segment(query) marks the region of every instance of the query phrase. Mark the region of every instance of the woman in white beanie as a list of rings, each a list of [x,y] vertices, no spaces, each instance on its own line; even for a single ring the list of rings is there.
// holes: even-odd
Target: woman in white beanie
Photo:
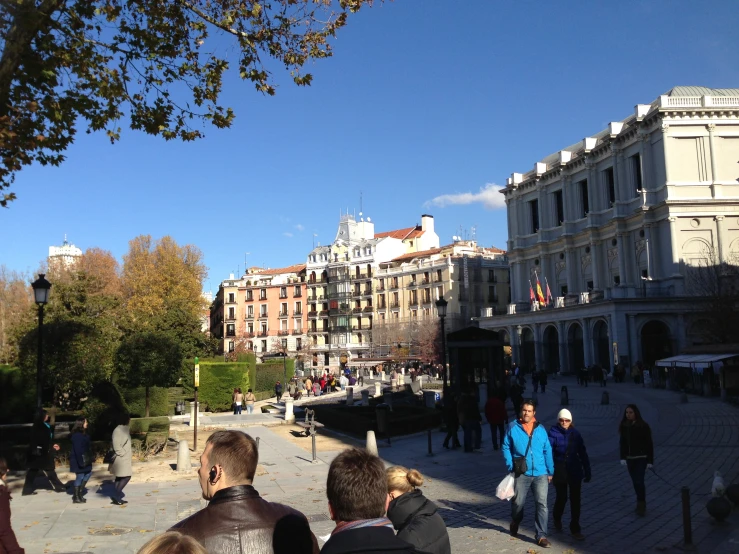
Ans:
[[[569,495],[571,513],[570,530],[574,538],[580,540],[584,539],[579,522],[581,507],[581,482],[589,483],[591,479],[591,469],[589,460],[582,436],[573,426],[571,412],[563,408],[558,414],[558,423],[551,428],[548,433],[553,455],[555,470],[552,482],[555,486],[556,498],[553,513],[555,530],[562,531],[562,518]]]

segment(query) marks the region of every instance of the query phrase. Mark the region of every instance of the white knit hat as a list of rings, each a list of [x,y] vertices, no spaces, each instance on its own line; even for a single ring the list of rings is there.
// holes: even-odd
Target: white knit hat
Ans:
[[[563,410],[560,410],[557,416],[558,419],[563,419],[567,420],[572,421],[572,416],[570,411],[566,409],[561,409]]]

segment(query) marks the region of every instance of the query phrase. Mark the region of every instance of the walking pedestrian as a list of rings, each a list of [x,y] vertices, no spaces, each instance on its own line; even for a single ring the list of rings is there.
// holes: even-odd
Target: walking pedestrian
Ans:
[[[246,395],[244,396],[244,400],[248,414],[252,414],[254,409],[255,401],[256,403],[256,398],[251,388],[249,388]]]
[[[308,377],[305,382],[305,387],[307,394],[307,396],[311,396],[310,395],[313,390],[313,383],[310,377]]]
[[[109,472],[115,476],[115,489],[114,493],[111,497],[112,504],[121,505],[128,503],[123,498],[123,490],[130,481],[132,474],[132,456],[130,426],[130,415],[126,413],[122,413],[119,417],[119,424],[114,430],[112,436],[112,448],[115,454],[115,458],[108,468]]]
[[[49,481],[54,491],[60,493],[66,492],[66,489],[55,472],[55,453],[60,450],[59,445],[53,442],[54,432],[49,422],[49,414],[41,408],[37,413],[32,427],[29,448],[27,454],[28,469],[22,492],[22,496],[37,494],[35,490],[34,482],[39,472],[44,473]]]
[[[490,426],[494,450],[498,450],[498,436],[500,439],[500,444],[502,445],[505,433],[505,427],[508,423],[508,414],[504,403],[498,395],[494,394],[488,398],[485,407],[485,412],[486,418]]]
[[[635,491],[637,500],[636,511],[638,515],[643,516],[646,512],[646,501],[645,474],[647,469],[652,469],[654,461],[654,449],[650,426],[644,421],[638,408],[635,404],[629,404],[625,409],[624,416],[619,426],[620,442],[620,452],[621,464],[627,468]]]
[[[589,458],[581,435],[573,424],[571,411],[563,408],[558,414],[558,423],[551,427],[548,434],[554,462],[554,472],[552,482],[555,486],[556,496],[553,517],[555,530],[562,531],[562,519],[569,495],[571,517],[570,522],[570,532],[575,539],[581,540],[585,538],[581,531],[580,521],[581,505],[581,491],[583,482],[587,483],[591,482],[591,470]]]
[[[234,415],[242,415],[242,405],[244,398],[244,396],[240,388],[234,389],[233,397],[234,411]]]
[[[606,368],[601,368],[601,387],[606,387],[607,385],[607,380],[608,372]]]
[[[463,431],[464,453],[471,453],[481,448],[481,417],[475,397],[472,393],[466,392],[461,395],[459,403],[459,418]]]
[[[533,392],[536,393],[538,392],[539,382],[539,377],[540,377],[538,372],[534,371],[531,378],[533,387]]]
[[[282,396],[282,385],[279,380],[276,383],[274,388],[276,397],[276,402],[279,402]]]
[[[438,512],[437,506],[425,497],[419,488],[423,483],[423,476],[416,470],[398,466],[387,468],[387,488],[390,501],[387,510],[387,515],[397,532],[397,537],[412,545],[422,552],[430,554],[451,554],[451,549],[449,535],[444,521]]]
[[[551,546],[547,538],[548,512],[547,502],[548,486],[551,482],[554,469],[551,447],[546,430],[535,419],[535,406],[533,400],[527,399],[522,402],[520,417],[509,426],[504,439],[502,450],[507,470],[515,476],[514,495],[511,506],[512,510],[510,533],[513,538],[517,536],[520,524],[524,516],[524,506],[529,489],[533,492],[535,505],[535,539],[538,546],[546,548]]]
[[[443,443],[443,448],[450,449],[449,442],[452,438],[452,444],[451,448],[457,448],[461,446],[458,438],[459,420],[457,402],[449,386],[444,391],[443,399],[444,415],[447,433]]]
[[[76,421],[72,429],[70,439],[72,444],[72,448],[70,454],[70,471],[76,474],[74,485],[73,498],[73,503],[86,503],[84,496],[85,487],[91,476],[93,459],[91,449],[91,440],[87,432],[88,426],[88,422],[86,418],[80,417]]]
[[[548,381],[548,376],[545,370],[540,371],[539,383],[541,388],[541,393],[545,393],[546,388]]]
[[[10,502],[12,499],[9,489],[5,481],[7,477],[8,467],[6,460],[0,457],[0,553],[7,554],[25,554],[24,549],[20,547],[11,525],[11,517]]]

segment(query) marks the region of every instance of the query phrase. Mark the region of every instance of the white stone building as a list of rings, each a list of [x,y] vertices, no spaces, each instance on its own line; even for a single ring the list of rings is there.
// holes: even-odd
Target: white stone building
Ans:
[[[503,332],[513,346],[513,359],[525,366],[566,371],[596,363],[612,369],[615,357],[627,367],[639,360],[648,364],[700,342],[700,292],[690,278],[691,266],[736,262],[739,255],[739,89],[714,90],[701,87],[675,87],[649,104],[638,104],[630,118],[610,123],[607,128],[537,162],[528,173],[513,173],[503,191],[507,206],[512,298],[507,315],[480,318],[480,327]],[[530,301],[530,282],[535,290],[538,276],[546,295],[547,282],[553,297],[548,305]]]
[[[49,246],[48,262],[49,268],[56,267],[59,269],[69,268],[77,262],[82,255],[81,249],[68,242],[65,234],[63,244],[60,246]]]

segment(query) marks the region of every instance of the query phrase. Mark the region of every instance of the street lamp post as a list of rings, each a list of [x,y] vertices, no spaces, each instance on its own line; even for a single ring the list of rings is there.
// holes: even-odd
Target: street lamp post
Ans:
[[[518,339],[518,358],[517,362],[520,368],[523,366],[523,356],[524,358],[522,340],[523,328],[520,324],[516,327]]]
[[[442,346],[442,356],[441,354],[442,362],[443,386],[445,390],[447,387],[447,378],[446,355],[445,319],[446,315],[448,302],[442,297],[436,301],[437,313],[440,318]]]
[[[50,289],[52,285],[45,278],[45,274],[39,274],[38,279],[31,284],[34,291],[35,302],[38,306],[38,317],[39,321],[38,336],[37,373],[37,399],[36,403],[39,410],[42,408],[42,393],[43,375],[42,352],[42,338],[43,326],[44,306],[48,301]]]

